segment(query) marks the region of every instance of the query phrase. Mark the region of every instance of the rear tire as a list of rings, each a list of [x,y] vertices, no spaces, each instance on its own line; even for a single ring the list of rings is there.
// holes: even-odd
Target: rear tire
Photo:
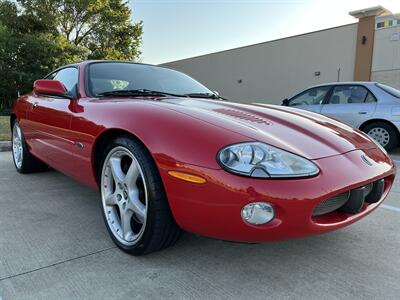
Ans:
[[[143,255],[172,246],[180,238],[181,230],[177,225],[170,210],[166,194],[157,168],[147,149],[139,142],[128,136],[124,136],[111,141],[104,150],[99,177],[103,217],[108,231],[115,244],[124,251],[133,255]]]
[[[368,125],[363,128],[363,131],[372,138],[374,139],[381,144],[381,146],[385,148],[388,151],[390,151],[397,147],[399,142],[399,134],[397,130],[392,126],[386,123],[382,122],[376,122]]]
[[[29,148],[27,144],[22,131],[17,120],[15,120],[13,124],[12,137],[11,144],[12,142],[12,149],[13,161],[17,171],[20,173],[24,174],[36,172],[41,172],[47,170],[48,166],[39,160],[35,157],[29,152]]]

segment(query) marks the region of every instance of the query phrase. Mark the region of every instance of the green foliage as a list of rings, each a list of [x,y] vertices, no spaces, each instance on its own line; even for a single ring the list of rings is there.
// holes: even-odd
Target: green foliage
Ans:
[[[46,35],[42,34],[36,36],[23,34],[14,34],[6,30],[5,27],[0,25],[0,103],[0,112],[4,112],[9,110],[14,99],[17,98],[17,92],[28,92],[32,88],[32,83],[35,79],[39,78],[48,73],[55,64],[54,54],[56,54],[54,44]]]
[[[142,27],[142,23],[132,24],[131,19],[132,12],[127,1],[116,0],[20,0],[16,1],[24,8],[25,15],[30,19],[39,19],[44,28],[52,28],[61,36],[74,45],[83,47],[89,50],[84,58],[95,59],[115,59],[134,60],[138,58],[140,54],[138,49],[141,43]]]
[[[0,141],[9,141],[11,138],[10,121],[9,117],[4,116],[0,116]]]
[[[121,0],[19,0],[15,1],[5,0],[0,0],[0,113],[10,109],[11,103],[16,97],[18,92],[25,93],[31,90],[32,82],[36,79],[41,78],[55,68],[68,63],[89,59],[137,60],[140,55],[139,48],[141,44],[142,23],[132,24],[131,19],[132,12],[128,3]]]

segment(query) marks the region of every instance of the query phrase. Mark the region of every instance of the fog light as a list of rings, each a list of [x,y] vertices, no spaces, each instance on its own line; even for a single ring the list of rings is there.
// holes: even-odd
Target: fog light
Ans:
[[[271,204],[263,202],[256,202],[248,204],[247,205],[243,207],[241,214],[243,220],[251,224],[259,225],[267,223],[273,219],[274,217],[274,210]]]

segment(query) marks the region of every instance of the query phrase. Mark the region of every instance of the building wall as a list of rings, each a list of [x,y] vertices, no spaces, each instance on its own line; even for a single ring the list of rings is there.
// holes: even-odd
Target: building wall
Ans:
[[[162,65],[182,71],[200,81],[213,90],[217,90],[223,96],[231,100],[243,102],[261,102],[279,104],[285,98],[311,85],[327,82],[337,81],[339,76],[340,81],[346,81],[353,80],[355,59],[357,24],[349,25],[254,45],[168,63]],[[316,76],[316,72],[320,72],[320,76]]]
[[[387,22],[383,27],[377,28],[375,34],[375,39],[372,69],[371,80],[380,82],[400,88],[400,14],[382,17],[378,17],[376,20],[376,25]]]

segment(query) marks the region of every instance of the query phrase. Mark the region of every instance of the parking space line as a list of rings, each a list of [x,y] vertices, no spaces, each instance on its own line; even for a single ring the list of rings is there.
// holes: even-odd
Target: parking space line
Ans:
[[[381,208],[387,209],[392,211],[399,212],[400,214],[400,208],[398,207],[393,206],[384,204],[380,205]]]

